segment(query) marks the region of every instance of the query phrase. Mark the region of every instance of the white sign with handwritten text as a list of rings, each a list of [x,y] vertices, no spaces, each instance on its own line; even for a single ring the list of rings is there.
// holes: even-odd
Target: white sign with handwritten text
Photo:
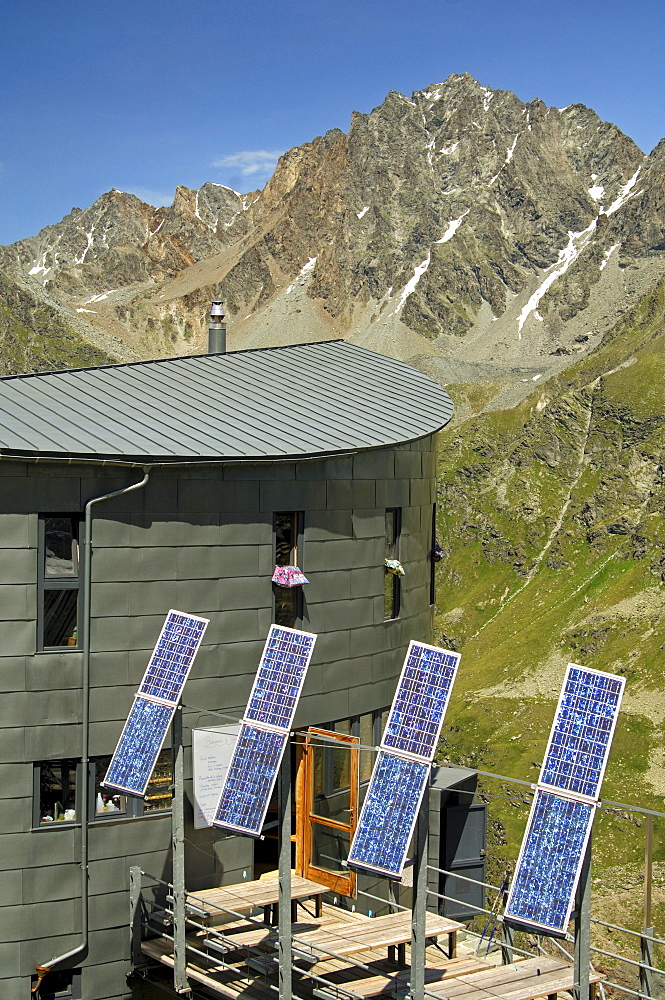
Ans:
[[[240,723],[201,729],[193,729],[192,734],[194,801],[194,828],[199,829],[211,826],[218,803],[221,790],[237,740],[240,729]]]

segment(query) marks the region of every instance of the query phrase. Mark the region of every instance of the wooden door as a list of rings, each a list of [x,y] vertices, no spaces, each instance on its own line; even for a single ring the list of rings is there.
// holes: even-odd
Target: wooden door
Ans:
[[[297,869],[303,876],[327,886],[334,892],[344,896],[355,896],[356,874],[343,866],[341,861],[346,861],[356,826],[358,810],[358,738],[310,727],[305,733],[299,765],[296,797]]]

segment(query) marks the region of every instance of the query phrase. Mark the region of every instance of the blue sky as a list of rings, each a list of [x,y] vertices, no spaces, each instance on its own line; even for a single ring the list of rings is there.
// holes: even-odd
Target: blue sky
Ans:
[[[647,152],[665,135],[665,56],[665,2],[644,0],[634,5],[613,0],[353,0],[111,0],[32,1],[4,0],[0,14],[0,244],[13,242],[59,220],[75,206],[85,208],[111,187],[133,192],[152,204],[171,203],[176,183],[195,188],[210,179],[247,192],[266,183],[278,153],[335,127],[348,130],[352,110],[370,112],[392,89],[407,94],[466,70],[490,88],[513,90],[523,101],[538,97],[559,108],[580,101],[620,127]]]

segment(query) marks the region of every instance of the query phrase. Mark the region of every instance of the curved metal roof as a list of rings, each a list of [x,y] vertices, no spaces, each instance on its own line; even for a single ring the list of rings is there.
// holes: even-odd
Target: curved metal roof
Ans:
[[[304,457],[375,448],[409,441],[437,431],[449,421],[454,407],[447,393],[427,376],[405,364],[340,340],[283,347],[6,377],[0,379],[0,454],[90,458],[120,461],[165,461],[266,460]]]

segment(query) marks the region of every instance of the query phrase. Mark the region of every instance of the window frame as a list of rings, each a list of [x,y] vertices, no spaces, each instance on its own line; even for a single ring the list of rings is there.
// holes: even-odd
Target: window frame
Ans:
[[[47,512],[38,514],[37,581],[37,632],[36,649],[37,653],[68,652],[80,651],[82,634],[83,592],[82,530],[84,519],[80,512]],[[45,615],[45,592],[50,591],[63,591],[72,590],[77,591],[76,621],[77,639],[76,644],[47,646],[44,641]],[[77,571],[75,575],[57,577],[46,575],[46,521],[50,518],[67,518],[71,519],[77,551]]]
[[[385,558],[399,559],[400,542],[402,523],[402,507],[390,507],[385,509]],[[399,619],[401,608],[401,579],[399,575],[391,573],[384,567],[384,622],[393,621]],[[391,512],[393,516],[393,524],[392,539],[388,538],[388,516]],[[390,578],[392,585],[390,608],[388,604],[388,593],[385,578]]]
[[[123,822],[160,816],[171,816],[172,806],[161,809],[146,809],[146,799],[127,795],[125,799],[125,810],[97,814],[96,809],[96,766],[99,761],[110,761],[112,755],[97,755],[89,759],[87,781],[83,781],[83,764],[81,758],[61,758],[33,762],[33,785],[32,830],[71,828],[81,825],[82,806],[85,802],[86,822],[90,825]],[[73,820],[60,820],[52,822],[42,822],[41,817],[41,776],[42,768],[47,765],[57,765],[64,760],[74,760],[76,780],[74,806],[77,818]],[[170,777],[159,783],[168,792],[172,792],[173,784],[173,771],[172,748],[166,747],[161,751],[171,763]]]
[[[113,822],[120,822],[156,816],[171,815],[172,807],[160,809],[146,809],[146,798],[139,798],[135,796],[125,795],[125,810],[106,813],[96,813],[96,768],[98,761],[110,762],[112,755],[96,755],[90,759],[87,791],[88,799],[88,822],[95,825]],[[172,748],[164,747],[160,752],[156,766],[159,766],[159,757],[162,753],[170,760],[171,766],[170,777],[159,783],[164,785],[167,792],[172,790],[173,786],[174,774]],[[145,794],[149,795],[149,785]]]
[[[80,1000],[81,996],[81,969],[65,969],[57,971],[62,975],[66,975],[70,977],[70,984],[63,990],[54,991],[48,989],[48,974],[43,980],[44,984],[43,989],[49,992],[43,992],[41,987],[37,988],[36,992],[31,996],[36,1000]],[[37,975],[31,975],[31,984],[34,989],[39,980]]]
[[[434,552],[437,541],[437,504],[435,501],[432,506],[431,540],[429,557],[430,559],[430,606],[436,605],[436,563],[434,557]]]
[[[301,563],[304,544],[304,511],[300,510],[287,511],[281,510],[273,512],[273,525],[272,529],[273,549],[273,565],[297,565],[302,571],[303,567]],[[292,558],[289,563],[277,563],[277,517],[291,516],[292,522],[292,528],[295,541],[290,550]],[[298,628],[302,625],[304,614],[304,598],[302,586],[289,588],[293,594],[295,607],[295,612],[292,622],[286,623],[277,621],[277,607],[276,600],[278,584],[272,583],[272,590],[273,599],[272,610],[273,622],[283,627]],[[286,589],[280,587],[279,590]]]
[[[32,815],[32,830],[71,828],[81,825],[81,793],[83,773],[81,759],[73,757],[37,761],[33,763],[33,792]],[[62,820],[50,822],[42,821],[41,816],[41,782],[42,768],[47,765],[61,764],[63,760],[70,760],[74,762],[75,783],[74,804],[76,819],[72,820]]]

